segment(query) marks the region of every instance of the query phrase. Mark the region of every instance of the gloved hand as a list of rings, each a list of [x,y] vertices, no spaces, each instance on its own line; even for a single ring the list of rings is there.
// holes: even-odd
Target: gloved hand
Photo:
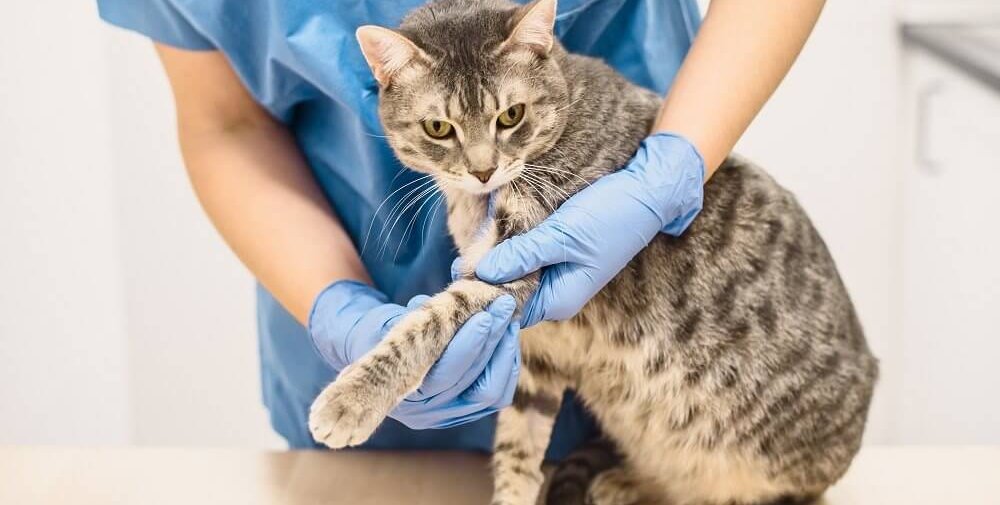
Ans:
[[[502,296],[493,302],[486,311],[475,314],[459,329],[441,357],[430,370],[421,387],[388,414],[412,429],[444,428],[473,421],[498,411],[512,402],[520,364],[518,322],[512,320],[516,302],[509,296]],[[418,296],[410,300],[406,307],[390,303],[386,295],[367,285],[353,281],[338,281],[327,288],[316,298],[309,320],[309,332],[317,351],[338,373],[377,345],[393,325],[409,312],[423,304],[430,297]]]
[[[657,133],[644,140],[633,159],[622,169],[599,179],[567,200],[549,217],[532,230],[504,241],[489,252],[477,265],[476,274],[482,280],[493,283],[509,282],[544,267],[540,287],[523,309],[522,324],[525,328],[542,320],[564,320],[573,316],[660,232],[677,236],[683,232],[701,209],[705,172],[703,159],[691,143],[675,134]]]

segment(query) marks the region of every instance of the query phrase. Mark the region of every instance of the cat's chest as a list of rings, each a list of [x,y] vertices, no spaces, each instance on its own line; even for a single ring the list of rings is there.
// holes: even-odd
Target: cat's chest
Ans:
[[[511,185],[496,189],[493,195],[472,195],[453,191],[447,192],[448,204],[448,227],[463,259],[475,263],[492,247],[503,240],[522,233],[535,226],[551,214],[550,210],[530,194]]]
[[[523,329],[520,336],[523,366],[531,373],[535,380],[550,380],[562,383],[568,387],[577,388],[581,378],[590,367],[586,359],[593,343],[593,334],[590,329],[565,322],[544,322]]]

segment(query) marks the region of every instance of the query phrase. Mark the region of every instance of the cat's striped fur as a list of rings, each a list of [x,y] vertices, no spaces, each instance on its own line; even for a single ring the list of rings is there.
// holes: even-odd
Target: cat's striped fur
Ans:
[[[793,196],[759,168],[741,159],[729,159],[705,186],[704,209],[681,239],[660,235],[571,321],[540,324],[521,332],[522,364],[514,405],[500,413],[494,453],[495,504],[534,504],[543,480],[540,466],[564,390],[571,387],[597,418],[609,443],[599,444],[613,459],[582,455],[567,462],[550,488],[549,503],[725,505],[794,503],[816,497],[845,472],[860,443],[877,371],[852,305],[824,243]],[[412,12],[399,30],[426,53],[382,89],[381,114],[393,148],[408,166],[437,175],[448,198],[449,226],[467,266],[474,265],[490,247],[539,223],[568,195],[627,162],[649,130],[661,103],[655,95],[631,84],[598,60],[568,54],[557,44],[543,57],[503,49],[513,27],[531,13],[502,0],[475,1],[445,0]],[[511,293],[521,305],[539,284],[537,275],[495,287],[467,275],[396,325],[376,349],[348,369],[316,399],[310,420],[315,438],[335,448],[365,441],[396,403],[416,389],[459,325],[502,293]],[[487,121],[511,94],[533,105],[522,135],[497,141],[497,154],[553,169],[533,174],[550,184],[520,185],[516,168],[506,175],[516,182],[495,189],[495,219],[487,220],[487,198],[451,182],[463,169],[462,146],[446,147],[429,142],[410,126],[419,107],[438,102],[455,122]],[[538,0],[533,7],[551,7],[555,0]]]

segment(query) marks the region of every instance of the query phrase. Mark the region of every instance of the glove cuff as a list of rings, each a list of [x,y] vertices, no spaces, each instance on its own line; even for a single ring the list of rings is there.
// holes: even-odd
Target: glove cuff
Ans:
[[[314,301],[308,320],[308,330],[314,349],[335,371],[339,372],[350,363],[348,355],[348,342],[351,331],[366,314],[375,308],[388,303],[388,297],[376,289],[366,284],[352,280],[341,280],[333,283],[320,292]]]
[[[641,171],[640,176],[661,222],[661,232],[675,236],[682,234],[701,210],[703,203],[703,189],[705,177],[705,168],[703,158],[694,145],[682,136],[671,132],[659,132],[648,137],[644,140],[638,154],[643,158],[630,165]]]

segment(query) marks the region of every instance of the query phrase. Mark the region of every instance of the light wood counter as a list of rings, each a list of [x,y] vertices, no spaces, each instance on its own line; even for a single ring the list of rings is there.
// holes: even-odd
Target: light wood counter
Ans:
[[[248,450],[208,449],[0,447],[0,505],[92,505],[142,505],[237,504],[241,505],[386,504],[440,505],[488,503],[490,485],[486,458],[477,455],[436,453],[402,453],[262,452]],[[890,448],[872,447],[864,449],[845,479],[829,492],[822,505],[1000,505],[1000,448]]]

